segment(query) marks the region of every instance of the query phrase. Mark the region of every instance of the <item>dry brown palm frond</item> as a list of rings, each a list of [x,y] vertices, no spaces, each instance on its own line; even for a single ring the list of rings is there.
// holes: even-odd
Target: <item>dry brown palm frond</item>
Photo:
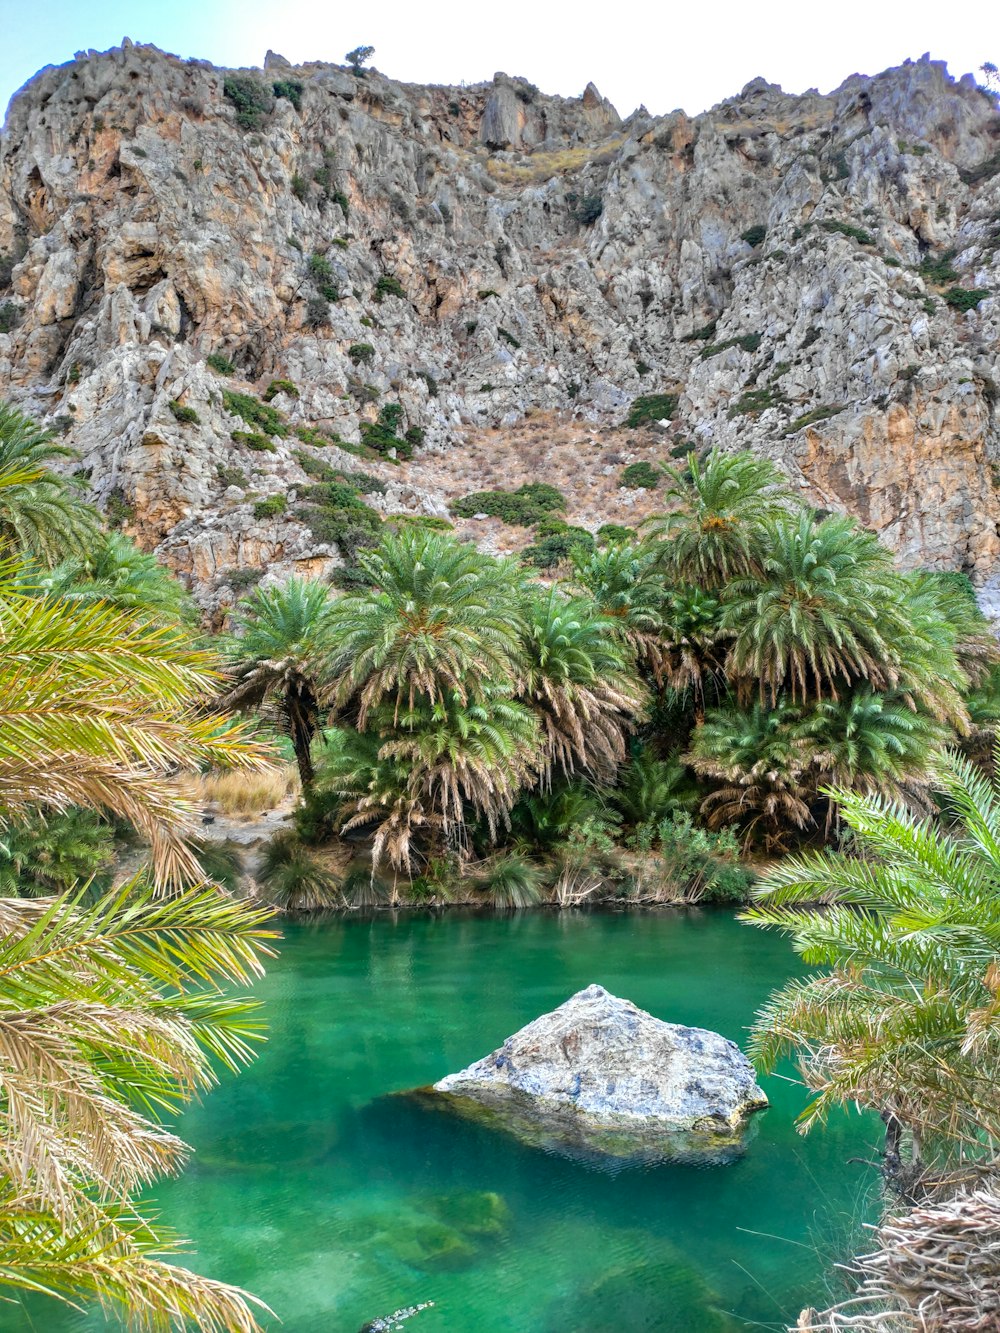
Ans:
[[[950,1198],[934,1199],[901,1216],[890,1216],[875,1229],[876,1248],[844,1267],[859,1282],[855,1295],[822,1312],[805,1310],[795,1327],[805,1333],[833,1333],[852,1329],[901,1333],[979,1333],[1000,1327],[1000,1197],[993,1186],[961,1191]]]
[[[253,1333],[258,1327],[245,1294],[163,1262],[175,1243],[128,1201],[130,1192],[181,1166],[188,1149],[156,1119],[162,1110],[181,1104],[216,1081],[214,1060],[234,1067],[248,1059],[254,1030],[249,1003],[226,994],[225,985],[259,974],[269,932],[262,929],[266,915],[233,902],[213,889],[192,890],[169,900],[158,900],[137,880],[106,900],[84,909],[79,900],[0,900],[0,1278],[6,1286],[27,1287],[67,1299],[89,1296],[126,1307],[135,1326],[167,1331],[194,1317],[199,1327],[227,1333]]]

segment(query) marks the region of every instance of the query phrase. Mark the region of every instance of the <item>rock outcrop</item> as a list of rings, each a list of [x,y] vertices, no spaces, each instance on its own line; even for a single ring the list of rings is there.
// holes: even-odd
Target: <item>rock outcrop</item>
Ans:
[[[192,582],[207,606],[226,602],[229,572],[242,566],[323,571],[340,559],[298,520],[295,503],[317,427],[356,450],[360,428],[390,403],[421,444],[413,463],[373,462],[409,511],[440,513],[441,493],[425,483],[426,461],[445,452],[472,491],[484,438],[502,469],[505,430],[532,417],[581,441],[581,481],[609,474],[622,458],[660,457],[689,443],[752,447],[774,456],[817,507],[850,511],[886,538],[905,564],[967,570],[982,583],[1000,566],[1000,369],[1000,117],[990,96],[926,58],[872,77],[853,76],[831,94],[788,95],[760,78],[704,115],[620,116],[591,84],[580,98],[551,97],[507,74],[473,87],[419,87],[322,63],[294,66],[270,52],[264,69],[238,72],[260,105],[243,104],[229,72],[131,43],[41,71],[12,101],[0,144],[0,393],[47,419],[77,448],[95,500]],[[261,395],[273,379],[290,382],[298,393],[275,398],[288,432],[254,453],[222,391]],[[619,430],[636,397],[663,394],[665,429]],[[581,493],[569,515],[591,525],[621,512],[599,514]],[[282,492],[286,513],[255,512],[258,500]],[[322,456],[349,471],[358,458],[332,445]],[[236,367],[229,380],[205,361],[211,353]]]
[[[482,1110],[518,1137],[623,1157],[657,1157],[671,1159],[725,1160],[740,1150],[751,1113],[768,1104],[749,1062],[734,1043],[714,1032],[664,1022],[593,984],[512,1035],[497,1050],[462,1071],[439,1080],[433,1087],[457,1111],[478,1116]]]

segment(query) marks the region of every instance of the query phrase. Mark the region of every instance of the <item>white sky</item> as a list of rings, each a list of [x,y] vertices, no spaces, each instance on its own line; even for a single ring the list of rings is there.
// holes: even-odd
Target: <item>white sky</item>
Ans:
[[[959,0],[953,4],[842,0],[818,6],[781,0],[707,0],[679,5],[636,0],[619,8],[614,2],[566,4],[550,0],[504,0],[503,4],[450,0],[319,3],[302,0],[5,0],[0,0],[0,107],[40,65],[68,61],[79,48],[107,49],[127,35],[177,53],[231,65],[259,64],[269,46],[292,60],[322,59],[342,62],[345,51],[361,43],[375,46],[374,65],[389,76],[411,82],[470,83],[490,78],[495,70],[524,75],[545,91],[578,96],[589,79],[626,115],[640,103],[656,114],[680,107],[693,114],[733,94],[758,74],[794,93],[813,86],[827,92],[853,72],[871,73],[929,51],[957,76],[978,69],[985,59],[1000,63],[1000,21],[995,1]]]

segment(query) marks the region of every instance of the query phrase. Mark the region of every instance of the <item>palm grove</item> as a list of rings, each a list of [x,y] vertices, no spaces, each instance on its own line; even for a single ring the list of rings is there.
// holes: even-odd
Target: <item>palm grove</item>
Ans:
[[[281,908],[478,898],[502,907],[590,898],[759,900],[750,916],[789,933],[806,958],[829,969],[775,996],[756,1034],[762,1064],[794,1052],[816,1097],[805,1123],[847,1100],[874,1108],[887,1123],[886,1172],[913,1193],[925,1163],[989,1162],[996,1131],[989,1090],[998,1010],[993,979],[1000,800],[984,774],[1000,700],[995,643],[962,577],[898,572],[879,541],[848,519],[804,510],[770,464],[747,454],[708,453],[669,473],[665,512],[640,532],[602,530],[597,539],[542,514],[526,560],[492,558],[428,524],[353,522],[345,591],[308,579],[258,589],[236,606],[228,632],[214,645],[192,645],[194,612],[182,588],[120,534],[104,532],[72,484],[51,470],[65,451],[25,416],[0,406],[0,673],[4,678],[0,771],[4,812],[0,1027],[4,1153],[0,1275],[9,1286],[124,1305],[144,1327],[256,1328],[250,1297],[164,1261],[176,1242],[130,1198],[137,1187],[182,1164],[185,1150],[160,1117],[250,1055],[257,1031],[251,1004],[227,991],[258,974],[269,947],[265,910],[230,899],[196,834],[197,810],[178,773],[266,766],[271,739],[291,749],[302,785],[294,830],[277,836],[265,853],[262,879]],[[110,890],[113,843],[137,835],[150,850],[150,871]],[[792,855],[756,885],[741,851]],[[948,794],[946,830],[931,825],[942,785]],[[558,510],[559,494],[535,486],[531,501]],[[348,870],[332,871],[331,847],[350,849]]]

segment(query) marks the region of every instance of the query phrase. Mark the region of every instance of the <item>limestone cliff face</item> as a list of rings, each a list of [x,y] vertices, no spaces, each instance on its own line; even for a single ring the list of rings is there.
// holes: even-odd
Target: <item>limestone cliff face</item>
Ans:
[[[777,458],[818,506],[850,511],[882,534],[908,564],[967,569],[986,582],[1000,563],[1000,429],[996,405],[1000,389],[1000,114],[969,78],[957,84],[929,59],[797,98],[759,80],[703,116],[620,117],[591,84],[580,99],[550,98],[516,77],[467,88],[415,87],[321,63],[293,68],[270,52],[259,85],[291,84],[247,130],[224,92],[225,71],[130,44],[40,72],[12,102],[0,149],[0,329],[0,394],[57,423],[78,451],[95,496],[202,589],[219,589],[233,566],[321,569],[338,556],[292,518],[253,518],[254,497],[294,492],[305,480],[292,434],[263,454],[231,439],[246,423],[225,411],[223,388],[258,394],[275,378],[292,382],[300,393],[273,399],[292,427],[317,427],[351,442],[388,400],[426,437],[413,463],[364,465],[392,481],[384,507],[442,513],[440,477],[450,469],[472,490],[485,441],[502,476],[506,433],[532,417],[580,441],[580,477],[606,477],[623,458],[664,456],[683,441],[751,446]],[[656,431],[618,431],[633,399],[656,392],[678,396],[671,424]],[[584,520],[619,519],[632,502],[625,492],[597,514],[584,489],[573,501]],[[204,360],[215,351],[237,365],[236,379],[222,379]],[[329,447],[323,456],[349,469],[358,461]],[[953,295],[953,289],[988,293],[976,305]],[[198,421],[178,421],[171,404],[194,409]]]

